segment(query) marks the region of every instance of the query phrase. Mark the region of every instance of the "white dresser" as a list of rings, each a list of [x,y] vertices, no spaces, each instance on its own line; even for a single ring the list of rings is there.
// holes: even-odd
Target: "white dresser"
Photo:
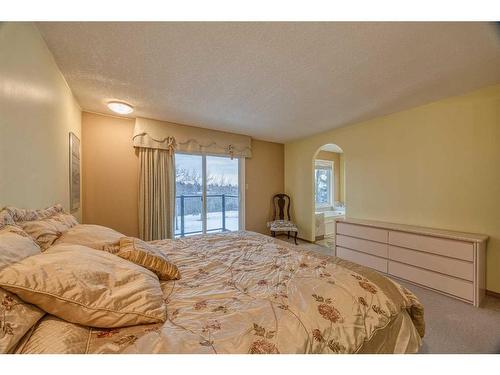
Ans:
[[[408,281],[478,306],[485,294],[486,244],[488,237],[483,235],[457,232],[420,227],[364,220],[346,218],[336,222],[336,256],[377,270],[388,275]]]

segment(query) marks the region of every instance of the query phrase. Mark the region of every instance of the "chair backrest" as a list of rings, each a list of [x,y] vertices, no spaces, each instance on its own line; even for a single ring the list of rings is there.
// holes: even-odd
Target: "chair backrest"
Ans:
[[[286,194],[277,194],[273,196],[273,212],[274,220],[287,220],[291,221],[290,209],[291,201],[290,197]],[[286,207],[286,217],[285,214],[285,205]]]

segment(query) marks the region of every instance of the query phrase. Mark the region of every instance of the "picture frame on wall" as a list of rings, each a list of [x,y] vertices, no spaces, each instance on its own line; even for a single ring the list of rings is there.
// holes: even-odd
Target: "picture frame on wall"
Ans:
[[[80,140],[74,133],[70,132],[69,135],[69,180],[70,186],[70,211],[73,212],[77,211],[80,207],[80,188],[81,184],[80,169],[80,164],[81,160],[80,155]]]

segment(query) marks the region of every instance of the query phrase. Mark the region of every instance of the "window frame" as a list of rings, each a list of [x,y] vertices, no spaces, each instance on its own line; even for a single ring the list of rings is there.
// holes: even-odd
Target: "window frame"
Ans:
[[[202,157],[202,197],[201,195],[202,202],[201,212],[202,220],[202,234],[204,235],[208,233],[207,228],[207,206],[206,197],[207,193],[206,188],[207,166],[207,156],[231,158],[231,156],[227,155],[199,152],[175,151],[175,155],[181,154],[186,155],[194,155]],[[239,195],[239,203],[238,222],[239,220],[238,231],[246,230],[246,222],[245,217],[246,213],[245,204],[246,201],[245,197],[246,193],[245,168],[245,157],[233,157],[238,160],[238,173]],[[175,238],[184,238],[187,236],[174,235]],[[177,213],[174,209],[174,221]],[[175,160],[174,162],[174,170],[176,167]]]
[[[314,170],[314,174],[315,178],[314,179],[315,182],[314,191],[315,196],[314,197],[315,209],[325,209],[332,208],[333,210],[334,204],[334,184],[335,186],[334,179],[334,161],[319,159],[315,159]],[[316,200],[317,187],[316,178],[316,173],[318,169],[330,170],[329,189],[330,191],[329,202],[327,203],[318,204]]]

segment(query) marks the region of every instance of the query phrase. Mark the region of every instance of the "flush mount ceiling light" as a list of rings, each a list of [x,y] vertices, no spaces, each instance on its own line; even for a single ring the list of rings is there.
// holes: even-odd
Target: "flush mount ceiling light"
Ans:
[[[123,102],[119,102],[113,101],[114,102],[109,102],[107,105],[109,109],[116,113],[124,115],[132,113],[134,109],[133,108],[132,106]]]

